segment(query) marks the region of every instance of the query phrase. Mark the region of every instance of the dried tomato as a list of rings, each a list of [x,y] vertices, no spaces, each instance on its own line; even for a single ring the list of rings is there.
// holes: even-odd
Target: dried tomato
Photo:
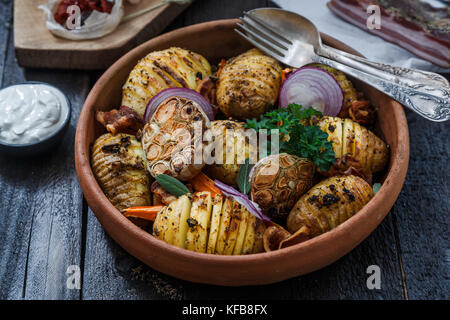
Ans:
[[[76,5],[80,8],[80,13],[86,12],[97,11],[110,14],[114,3],[106,0],[62,0],[59,4],[57,9],[54,15],[55,20],[60,24],[63,25],[65,24],[69,16],[67,9],[69,6]]]

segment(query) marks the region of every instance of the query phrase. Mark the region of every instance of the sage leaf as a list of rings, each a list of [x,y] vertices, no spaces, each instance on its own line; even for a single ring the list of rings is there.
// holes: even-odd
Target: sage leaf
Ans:
[[[238,186],[242,194],[248,194],[250,191],[250,187],[249,174],[253,166],[249,162],[249,158],[246,158],[244,163],[241,166],[238,175],[237,180]]]
[[[189,189],[181,182],[177,179],[168,175],[164,174],[158,174],[155,179],[158,183],[168,192],[173,195],[178,197],[188,193],[190,193]]]

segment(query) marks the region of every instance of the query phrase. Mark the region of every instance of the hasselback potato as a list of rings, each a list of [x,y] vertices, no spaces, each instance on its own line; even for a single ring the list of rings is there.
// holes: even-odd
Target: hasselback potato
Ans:
[[[281,75],[282,69],[279,63],[274,59],[265,55],[257,49],[252,49],[228,61],[220,72],[217,85],[217,103],[221,111],[228,117],[239,119],[256,118],[273,107],[277,99],[281,83]]]
[[[173,87],[183,87],[195,90],[202,79],[211,75],[211,68],[209,63],[205,58],[198,54],[191,51],[175,47],[164,50],[152,52],[140,60],[130,73],[128,78],[123,87],[122,105],[132,108],[139,116],[143,117],[146,106],[149,100],[156,94],[165,89]]]
[[[317,123],[323,131],[327,132],[329,136],[328,140],[332,141],[336,159],[338,159],[347,154],[351,155],[354,159],[360,163],[361,167],[366,169],[373,173],[383,170],[387,163],[388,159],[388,150],[386,144],[372,132],[359,124],[347,118],[343,119],[336,117],[330,117],[326,116],[319,119]]]
[[[350,175],[351,176],[337,176],[326,179],[313,187],[299,199],[289,214],[287,220],[287,227],[290,233],[294,233],[302,227],[305,226],[309,228],[311,237],[317,236],[334,228],[348,219],[358,212],[373,196],[373,192],[372,188],[366,181],[359,177]]]
[[[236,255],[263,252],[263,234],[266,227],[261,220],[257,219],[238,203],[220,194],[213,195],[207,191],[182,196],[165,207],[158,214],[153,226],[153,235],[157,238],[179,247],[198,252],[228,255]]]
[[[204,139],[206,143],[205,148],[205,154],[211,155],[211,161],[205,166],[204,171],[210,178],[219,180],[231,186],[237,186],[237,178],[241,165],[247,158],[252,159],[256,162],[257,156],[257,148],[250,143],[249,136],[245,135],[246,130],[243,122],[239,122],[227,120],[217,120],[211,122],[211,128],[204,133]],[[255,134],[255,144],[257,143]],[[222,159],[219,158],[222,154]]]
[[[92,150],[92,166],[94,174],[105,194],[111,202],[117,209],[121,210],[129,207],[150,205],[150,193],[149,178],[146,173],[144,155],[140,142],[132,135],[120,133],[114,136],[108,133],[101,136],[94,143]]]

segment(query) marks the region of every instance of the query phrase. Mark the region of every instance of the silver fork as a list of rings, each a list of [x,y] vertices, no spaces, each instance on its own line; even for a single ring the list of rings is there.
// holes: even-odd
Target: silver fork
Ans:
[[[310,63],[319,63],[328,65],[354,77],[378,89],[427,119],[434,121],[445,121],[450,119],[450,91],[448,87],[425,84],[377,69],[372,66],[355,61],[350,66],[318,55],[315,49],[321,46],[320,34],[311,23],[307,20],[312,26],[305,24],[304,28],[310,28],[302,31],[302,38],[298,40],[295,36],[298,32],[289,21],[291,17],[287,15],[285,21],[279,21],[271,17],[270,23],[261,17],[250,13],[246,13],[238,25],[241,29],[234,30],[258,48],[279,61],[289,66],[298,68]],[[280,32],[285,24],[289,38]],[[276,24],[276,29],[270,25]]]
[[[393,81],[401,79],[401,83],[407,86],[413,86],[418,82],[425,85],[450,87],[449,82],[442,76],[438,74],[417,69],[403,68],[380,63],[374,62],[368,60],[328,46],[323,44],[320,38],[320,34],[312,22],[299,14],[276,8],[260,8],[244,13],[246,22],[250,25],[264,28],[269,32],[273,30],[283,34],[286,39],[300,40],[312,44],[316,53],[320,56],[328,58],[365,72]],[[421,91],[421,88],[416,86],[415,89]],[[268,23],[264,22],[264,18],[269,20]],[[282,20],[291,20],[285,22]],[[397,75],[397,78],[392,77]],[[413,80],[412,84],[410,80]],[[439,91],[436,95],[439,95]]]

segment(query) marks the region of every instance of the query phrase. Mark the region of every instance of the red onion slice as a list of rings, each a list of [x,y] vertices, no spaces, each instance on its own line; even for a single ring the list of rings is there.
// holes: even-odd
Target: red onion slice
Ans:
[[[344,94],[342,88],[333,76],[325,70],[314,67],[303,67],[292,73],[284,82],[280,91],[279,99],[281,107],[286,108],[289,104],[294,103],[301,105],[305,108],[311,107],[319,111],[324,115],[329,116],[337,116],[341,110],[344,100]]]
[[[249,199],[247,195],[241,193],[232,187],[216,179],[214,182],[215,186],[223,192],[227,196],[232,197],[236,201],[242,205],[245,206],[248,211],[256,217],[264,221],[271,221],[268,217],[264,215],[258,205],[254,202]]]
[[[199,105],[210,120],[214,120],[214,113],[212,108],[209,102],[201,95],[197,92],[193,90],[185,88],[169,88],[162,91],[157,94],[148,102],[144,115],[144,122],[146,123],[149,121],[159,105],[163,102],[169,98],[176,96],[191,100]]]

